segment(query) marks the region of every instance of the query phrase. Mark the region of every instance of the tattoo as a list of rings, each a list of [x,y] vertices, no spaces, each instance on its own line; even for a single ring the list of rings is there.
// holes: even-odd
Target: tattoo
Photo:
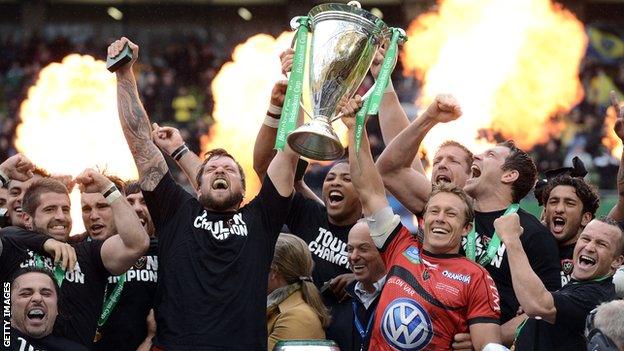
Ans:
[[[624,196],[624,152],[623,152],[621,157],[620,164],[617,175],[617,189],[620,196]]]
[[[140,101],[135,81],[131,78],[118,76],[117,92],[118,108],[121,126],[139,172],[140,181],[142,189],[149,191],[153,190],[168,170],[166,163],[163,156],[151,139],[150,121]]]

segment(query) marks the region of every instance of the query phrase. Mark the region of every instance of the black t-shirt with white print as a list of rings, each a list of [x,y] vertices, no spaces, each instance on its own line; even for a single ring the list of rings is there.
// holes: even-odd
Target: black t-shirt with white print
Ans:
[[[520,219],[520,223],[524,230],[520,240],[533,270],[540,278],[549,291],[557,291],[561,286],[560,269],[557,243],[551,233],[532,215],[519,208],[517,213]],[[515,317],[519,307],[519,303],[513,290],[512,281],[505,245],[502,243],[491,262],[484,266],[495,282],[501,299],[501,325]],[[505,210],[489,212],[475,212],[476,238],[476,258],[480,257],[481,253],[485,251],[495,229],[493,224],[496,219],[503,215]],[[462,241],[462,246],[465,251],[467,240],[465,236]]]
[[[61,285],[58,309],[59,313],[54,328],[54,335],[65,337],[93,349],[93,339],[97,324],[102,308],[105,285],[110,274],[104,266],[101,256],[101,249],[103,241],[85,241],[72,244],[76,252],[77,260],[76,265],[73,271],[66,271],[64,279]],[[2,229],[3,235],[16,237],[35,234],[44,237],[47,241],[49,237],[18,227],[9,227]],[[20,267],[35,266],[34,252],[41,249],[32,246],[24,253],[19,254],[22,258]],[[54,267],[52,259],[43,251],[39,251],[44,266],[53,271]]]
[[[558,350],[565,351],[586,350],[586,345],[584,337],[585,321],[589,312],[602,302],[607,302],[616,298],[614,285],[611,277],[598,281],[594,280],[580,282],[573,279],[558,291],[552,293],[556,312],[555,324],[551,324],[545,321],[532,318],[527,319],[526,323],[522,326],[516,342],[516,350],[528,350],[545,351]]]
[[[147,334],[146,318],[152,308],[157,285],[158,258],[157,254],[158,240],[154,237],[150,242],[149,250],[126,272],[126,279],[119,299],[105,324],[100,329],[101,338],[96,344],[96,349],[103,351],[135,351],[144,340]],[[113,292],[119,281],[119,276],[109,276],[106,289],[108,297]]]
[[[576,242],[565,246],[559,247],[560,270],[561,280],[561,286],[564,286],[570,282],[572,278],[571,275],[574,267],[574,263],[573,258],[574,249]]]
[[[307,243],[314,262],[313,279],[316,286],[320,289],[324,283],[341,274],[352,273],[349,268],[347,247],[348,233],[353,225],[341,226],[334,225],[329,222],[326,207],[314,200],[308,199],[297,192],[294,197],[286,223],[291,232],[299,237]]]
[[[89,349],[84,346],[66,338],[52,335],[37,339],[26,336],[12,327],[8,346],[3,344],[3,350],[14,351],[86,351]]]
[[[214,212],[205,210],[197,200],[175,183],[168,172],[153,191],[142,191],[159,237],[158,256],[159,260],[158,285],[155,299],[157,330],[154,344],[169,351],[180,350],[266,350],[267,344],[266,313],[267,280],[276,241],[289,209],[290,197],[281,197],[269,177],[265,178],[258,196],[236,212]]]

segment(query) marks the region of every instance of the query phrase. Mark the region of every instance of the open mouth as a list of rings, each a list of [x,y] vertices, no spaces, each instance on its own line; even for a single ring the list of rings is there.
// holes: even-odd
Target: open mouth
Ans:
[[[553,217],[552,222],[551,230],[552,228],[553,233],[557,233],[558,234],[562,232],[564,228],[566,222],[565,218],[561,217]]]
[[[435,182],[438,183],[443,182],[450,183],[451,181],[450,177],[449,177],[445,175],[438,175],[437,177],[436,175]]]
[[[480,177],[481,173],[481,171],[479,167],[474,164],[471,167],[471,176],[472,178],[476,178]]]
[[[45,312],[40,308],[34,308],[27,313],[27,318],[30,320],[42,320],[45,316]]]
[[[105,225],[99,224],[94,224],[90,226],[91,233],[92,232],[99,232],[103,230],[104,226]]]
[[[447,235],[449,231],[443,228],[432,228],[431,232],[434,234],[445,235]]]
[[[579,260],[579,265],[583,268],[589,268],[593,267],[596,263],[596,259],[588,256],[586,255],[580,255]]]
[[[331,204],[332,202],[332,204],[341,202],[344,198],[344,196],[341,192],[336,190],[333,190],[329,192],[328,197]]]
[[[229,185],[226,180],[222,178],[217,178],[219,179],[215,179],[212,184],[212,189],[219,190],[225,190],[229,188]]]
[[[358,264],[360,265],[352,265],[353,272],[356,273],[361,273],[366,267],[366,265],[362,264]]]

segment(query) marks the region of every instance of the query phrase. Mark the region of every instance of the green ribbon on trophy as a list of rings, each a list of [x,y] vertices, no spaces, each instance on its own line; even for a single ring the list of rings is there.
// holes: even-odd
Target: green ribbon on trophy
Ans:
[[[61,286],[65,277],[65,271],[61,266],[60,262],[56,262],[55,265],[54,271],[53,271],[55,279],[59,288]],[[36,253],[34,253],[34,257],[35,267],[42,268],[46,268],[40,255]]]
[[[480,258],[478,260],[478,264],[482,266],[488,265],[496,254],[501,245],[501,240],[497,233],[494,232],[487,247],[486,252],[481,254]],[[476,261],[476,226],[474,221],[473,221],[471,230],[468,234],[467,238],[466,253],[466,257],[472,261]],[[515,203],[508,206],[503,215],[504,216],[509,214],[516,213],[519,209],[521,205]]]
[[[392,34],[389,46],[387,50],[376,82],[370,97],[364,101],[363,105],[356,115],[355,137],[355,142],[356,154],[359,154],[363,129],[365,124],[366,116],[377,114],[386,88],[390,79],[390,75],[394,68],[395,61],[397,54],[399,41],[405,41],[406,37],[403,32],[403,31],[397,28],[390,28]]]
[[[309,19],[307,16],[302,16],[296,19],[300,26],[297,28],[296,39],[292,68],[289,79],[283,107],[275,143],[275,149],[279,150],[283,150],[286,143],[286,138],[296,127],[302,91],[306,56],[307,46]]]

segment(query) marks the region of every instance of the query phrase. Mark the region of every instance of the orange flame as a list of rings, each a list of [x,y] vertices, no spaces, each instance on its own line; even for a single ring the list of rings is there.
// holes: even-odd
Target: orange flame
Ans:
[[[64,58],[61,63],[52,63],[42,70],[36,83],[28,90],[28,97],[20,107],[21,124],[17,127],[16,148],[36,164],[54,174],[62,174],[76,176],[87,167],[97,167],[125,179],[136,179],[139,175],[122,132],[118,117],[116,103],[116,77],[105,69],[105,63],[90,56],[82,56],[73,54]],[[71,193],[73,223],[72,234],[83,232],[84,228],[81,217],[80,195],[77,188]]]
[[[253,148],[257,133],[265,117],[270,98],[270,93],[275,82],[282,78],[279,54],[289,47],[293,36],[293,32],[284,32],[277,38],[264,34],[255,35],[235,48],[232,55],[232,61],[226,63],[217,74],[211,85],[214,98],[214,106],[213,118],[217,121],[209,136],[201,139],[202,154],[213,148],[224,148],[236,158],[242,166],[247,176],[247,184],[246,199],[251,199],[258,192],[260,183],[253,169]]]
[[[515,140],[521,147],[528,148],[548,137],[547,122],[550,116],[567,111],[582,99],[583,91],[578,76],[579,66],[587,44],[583,26],[570,12],[547,0],[502,1],[498,0],[447,0],[439,2],[437,10],[420,16],[411,23],[408,31],[409,41],[405,44],[402,59],[406,74],[411,74],[423,81],[421,96],[417,104],[425,108],[438,93],[452,93],[461,104],[464,115],[451,125],[435,128],[427,135],[424,144],[429,150],[435,150],[444,140],[455,139],[475,151],[482,149],[487,143],[475,140],[480,129],[489,129],[501,133],[503,137]]]

